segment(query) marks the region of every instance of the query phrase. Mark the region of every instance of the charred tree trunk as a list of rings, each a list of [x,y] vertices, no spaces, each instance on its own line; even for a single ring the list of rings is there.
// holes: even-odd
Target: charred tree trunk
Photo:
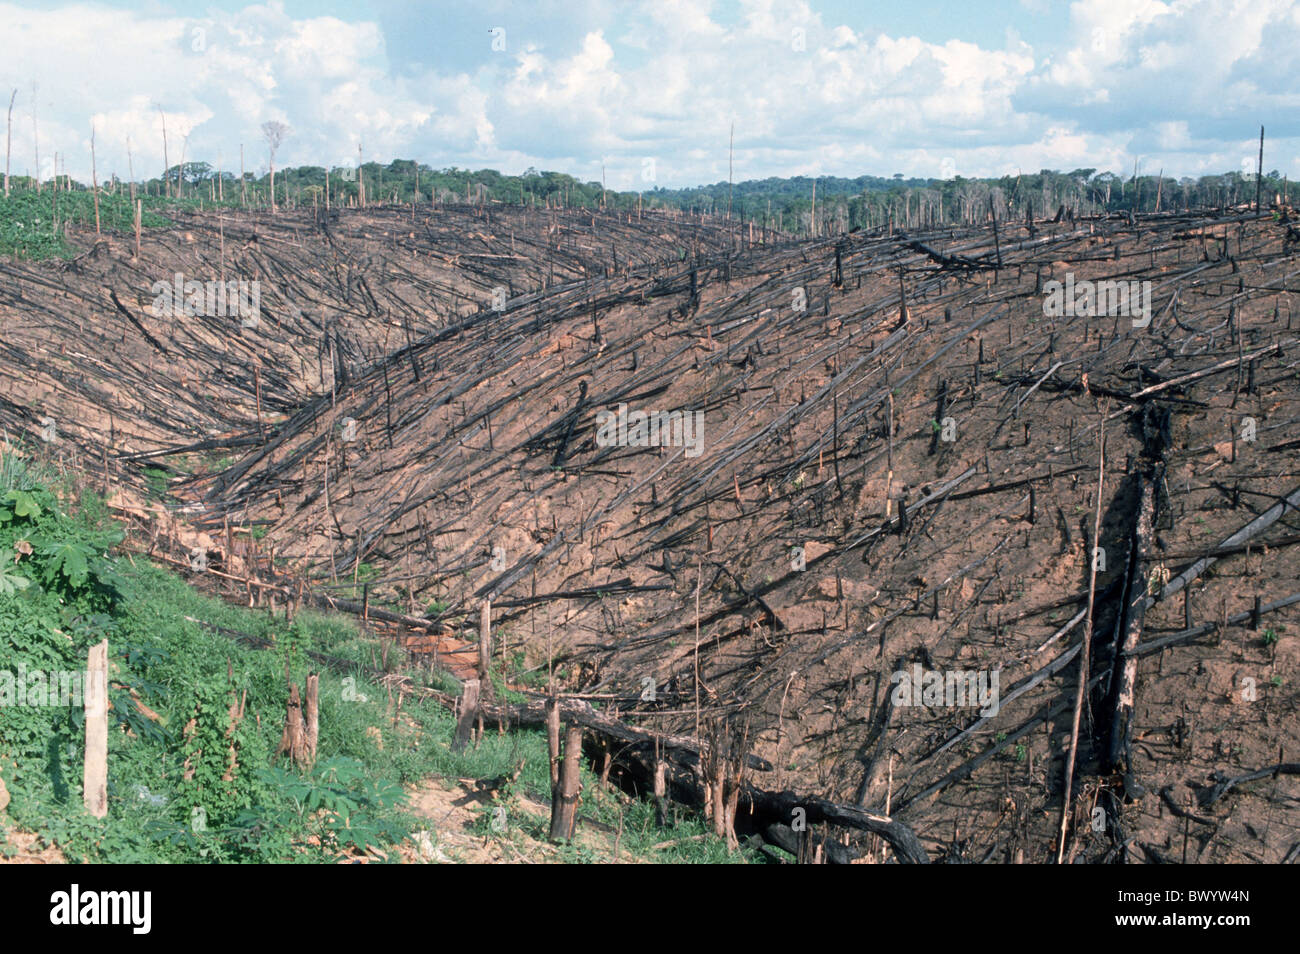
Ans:
[[[553,786],[551,810],[550,839],[555,842],[567,841],[572,838],[581,788],[580,781],[580,770],[582,750],[582,727],[575,723],[569,723],[566,728],[563,757],[559,772],[558,783]]]

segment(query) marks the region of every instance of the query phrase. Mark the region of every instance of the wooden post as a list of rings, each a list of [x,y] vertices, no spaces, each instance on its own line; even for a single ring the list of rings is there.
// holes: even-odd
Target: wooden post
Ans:
[[[107,813],[107,664],[108,642],[104,640],[89,649],[84,700],[85,711],[86,741],[83,780],[83,801],[88,814],[102,819]]]
[[[491,652],[491,604],[490,599],[485,599],[481,605],[480,628],[479,661],[479,679],[486,680],[488,676]]]
[[[460,700],[460,710],[455,734],[452,745],[452,751],[460,751],[464,749],[469,740],[472,733],[473,725],[478,713],[480,683],[478,679],[469,679],[464,681],[462,694]]]
[[[554,841],[567,841],[572,838],[580,790],[579,776],[583,729],[577,723],[569,723],[566,728],[563,758],[558,785],[552,791],[550,839]]]

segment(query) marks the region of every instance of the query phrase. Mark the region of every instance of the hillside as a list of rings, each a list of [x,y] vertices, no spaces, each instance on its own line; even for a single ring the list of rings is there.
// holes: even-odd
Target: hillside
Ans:
[[[599,702],[589,755],[631,726],[612,778],[643,791],[654,737],[689,739],[670,760],[670,794],[713,813],[735,792],[735,832],[782,844],[793,806],[806,806],[831,860],[894,859],[913,832],[930,860],[1045,861],[1054,859],[1083,633],[1091,648],[1066,853],[1077,861],[1279,861],[1294,853],[1300,603],[1297,338],[1291,299],[1299,234],[1283,215],[1223,212],[1040,218],[906,233],[887,227],[798,242],[724,221],[664,214],[390,206],[339,215],[177,213],[174,227],[151,232],[138,260],[122,235],[93,245],[70,263],[0,263],[0,425],[101,485],[133,528],[126,543],[183,569],[203,550],[205,585],[275,611],[315,603],[357,613],[384,645],[384,669],[457,668],[442,653],[475,642],[483,600],[493,607],[494,675],[536,701],[549,672],[570,703]],[[150,312],[150,286],[173,275],[262,281],[261,324]],[[997,682],[992,706],[897,697],[899,675],[925,671]],[[1134,282],[1136,312],[1069,314],[1061,295],[1088,282]],[[609,426],[637,412],[682,412],[667,447]],[[43,416],[56,422],[58,442],[42,443]]]

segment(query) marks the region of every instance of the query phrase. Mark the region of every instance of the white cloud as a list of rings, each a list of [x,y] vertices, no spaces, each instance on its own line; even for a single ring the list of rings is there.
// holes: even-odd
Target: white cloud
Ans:
[[[675,185],[725,178],[728,127],[735,122],[737,175],[937,173],[945,156],[966,176],[1065,165],[1129,168],[1135,155],[1193,174],[1224,160],[1234,169],[1240,140],[1259,121],[1276,124],[1284,135],[1270,142],[1278,157],[1300,154],[1300,143],[1285,125],[1300,103],[1300,10],[1286,0],[1082,0],[1069,6],[1068,24],[1031,44],[1008,27],[1001,50],[956,38],[940,42],[834,21],[803,0],[741,0],[737,9],[699,0],[648,0],[599,15],[587,3],[552,4],[535,20],[517,21],[486,0],[454,9],[478,33],[476,14],[510,23],[506,52],[459,50],[456,57],[390,60],[392,37],[379,22],[329,16],[294,17],[276,2],[193,18],[80,4],[38,10],[0,3],[7,39],[0,81],[20,89],[14,127],[15,172],[32,163],[32,86],[35,82],[42,155],[64,153],[70,173],[88,173],[90,124],[95,123],[101,168],[126,173],[126,140],[131,139],[136,174],[156,175],[163,161],[158,103],[166,110],[171,162],[189,132],[186,156],[233,166],[243,142],[249,169],[265,165],[259,124],[274,117],[293,127],[277,164],[351,162],[361,142],[368,158],[413,157],[436,166],[494,166],[510,172],[531,165],[598,177],[601,160],[630,183],[638,182],[642,157],[654,156],[660,184]],[[1035,19],[1053,15],[1036,0],[1028,0]]]

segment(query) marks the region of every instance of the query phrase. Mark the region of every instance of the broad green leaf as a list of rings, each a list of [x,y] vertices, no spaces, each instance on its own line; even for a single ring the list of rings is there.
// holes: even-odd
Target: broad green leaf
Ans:
[[[41,514],[41,506],[29,492],[13,490],[7,494],[7,499],[14,500],[14,514],[19,517],[35,518]]]
[[[94,555],[94,550],[87,545],[77,542],[65,540],[48,545],[41,550],[42,555],[49,557],[54,571],[62,574],[70,585],[76,588],[84,586],[87,581],[89,571],[88,558]]]
[[[30,580],[18,574],[14,567],[14,555],[11,550],[3,549],[0,553],[0,595],[8,596],[30,585]]]

